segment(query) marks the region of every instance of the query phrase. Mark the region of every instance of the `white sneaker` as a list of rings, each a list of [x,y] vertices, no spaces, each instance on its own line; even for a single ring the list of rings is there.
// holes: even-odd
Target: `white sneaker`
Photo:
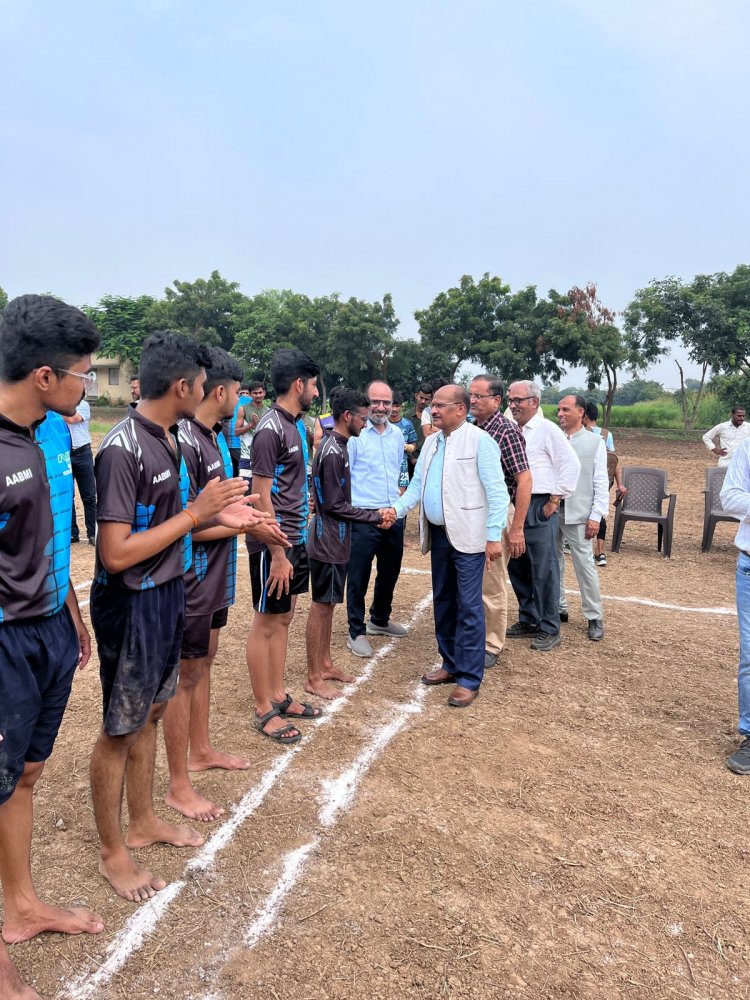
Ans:
[[[598,566],[603,567],[607,567],[607,561],[605,553],[601,553],[595,557],[595,561]]]
[[[387,626],[383,627],[375,624],[370,621],[366,622],[366,633],[369,635],[385,635],[393,637],[403,637],[408,634],[408,630],[402,625],[389,619]]]
[[[373,654],[373,650],[367,639],[363,634],[354,639],[349,635],[347,639],[347,646],[354,655],[364,658],[370,658]]]

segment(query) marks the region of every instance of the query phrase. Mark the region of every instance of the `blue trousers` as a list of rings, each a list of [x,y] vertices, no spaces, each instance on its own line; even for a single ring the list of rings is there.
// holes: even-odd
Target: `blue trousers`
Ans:
[[[744,736],[750,736],[750,558],[741,552],[738,557],[736,572],[736,598],[739,632],[738,698],[739,702],[739,719],[738,730]]]
[[[526,550],[522,556],[509,559],[508,571],[512,586],[519,604],[519,620],[525,624],[538,625],[542,633],[555,636],[560,632],[559,606],[560,571],[557,554],[557,539],[559,528],[559,516],[556,512],[546,519],[542,510],[549,497],[544,495],[532,495],[524,526],[524,533]]]
[[[471,691],[479,689],[484,673],[485,641],[485,623],[482,593],[485,553],[462,553],[452,547],[443,526],[431,525],[431,561],[435,630],[438,648],[443,660],[443,668],[455,676],[456,684]]]

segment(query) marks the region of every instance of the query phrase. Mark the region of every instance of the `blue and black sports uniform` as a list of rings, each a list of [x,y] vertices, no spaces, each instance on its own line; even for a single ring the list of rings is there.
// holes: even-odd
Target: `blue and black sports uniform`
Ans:
[[[176,688],[185,611],[183,576],[192,562],[190,524],[186,517],[186,535],[145,561],[114,575],[102,566],[97,538],[96,572],[91,594],[91,615],[98,646],[103,697],[105,733],[115,736],[137,731],[145,724],[151,705],[171,699]],[[179,444],[176,424],[168,432],[142,415],[137,408],[131,407],[127,417],[109,432],[99,448],[95,464],[98,500],[97,521],[129,524],[132,532],[145,531],[176,516],[187,505],[189,481]]]
[[[70,456],[70,436],[67,424],[58,414],[51,413],[30,428],[20,427],[0,414],[0,736],[0,804],[10,798],[27,762],[42,762],[50,756],[65,708],[79,657],[78,637],[65,602],[69,586],[71,513],[73,505],[73,481]]]

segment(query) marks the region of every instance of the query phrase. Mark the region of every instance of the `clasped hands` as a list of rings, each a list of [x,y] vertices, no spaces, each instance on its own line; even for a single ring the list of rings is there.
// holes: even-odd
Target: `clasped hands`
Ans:
[[[377,527],[384,530],[391,528],[397,519],[395,508],[382,508],[378,510],[381,520]]]

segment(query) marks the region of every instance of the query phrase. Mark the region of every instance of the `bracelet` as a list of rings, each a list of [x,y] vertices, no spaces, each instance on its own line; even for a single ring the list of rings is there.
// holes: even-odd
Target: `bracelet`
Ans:
[[[199,527],[199,521],[193,513],[186,506],[182,512],[187,514],[191,519],[195,530]]]

